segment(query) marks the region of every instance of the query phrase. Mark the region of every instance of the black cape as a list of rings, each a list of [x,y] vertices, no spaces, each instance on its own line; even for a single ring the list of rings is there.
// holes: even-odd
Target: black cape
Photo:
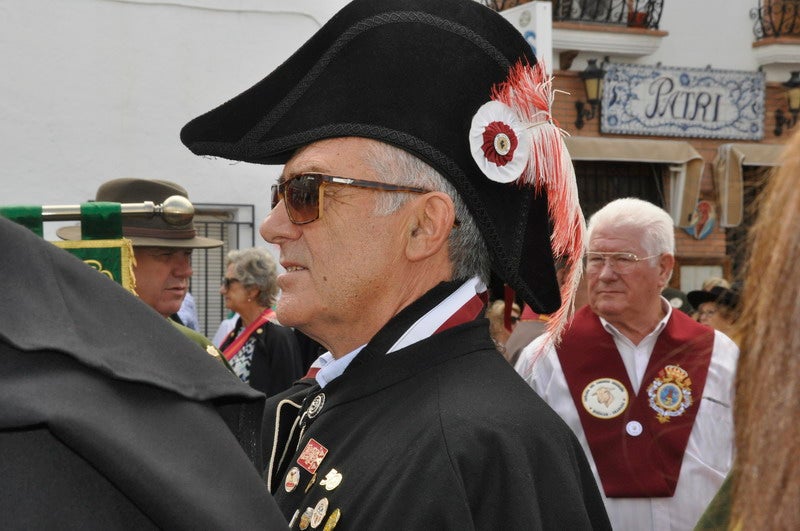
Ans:
[[[144,303],[79,260],[23,228],[0,217],[0,469],[0,519],[3,527],[18,529],[283,529],[286,524],[257,473],[261,466],[260,431],[263,395],[247,387],[211,356],[202,351]]]
[[[570,429],[527,385],[494,348],[485,318],[455,327],[391,354],[384,354],[409,325],[453,291],[455,284],[442,284],[399,314],[360,352],[343,374],[322,389],[305,379],[291,390],[267,401],[264,436],[275,441],[265,475],[286,518],[292,520],[292,529],[319,528],[334,521],[338,529],[486,529],[611,529],[601,497],[583,451]]]

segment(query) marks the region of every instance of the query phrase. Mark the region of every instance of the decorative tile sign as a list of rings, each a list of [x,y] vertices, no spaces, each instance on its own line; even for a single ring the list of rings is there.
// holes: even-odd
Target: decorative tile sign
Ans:
[[[761,72],[682,68],[642,65],[606,65],[602,100],[601,133],[752,140],[761,140],[764,134],[765,75]]]

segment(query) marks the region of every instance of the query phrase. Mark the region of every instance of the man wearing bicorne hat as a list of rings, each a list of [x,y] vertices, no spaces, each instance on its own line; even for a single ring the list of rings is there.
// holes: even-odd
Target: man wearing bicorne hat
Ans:
[[[134,272],[136,285],[135,290],[140,299],[166,318],[178,313],[189,288],[189,282],[192,275],[191,258],[193,249],[215,248],[223,245],[223,241],[199,236],[191,220],[182,225],[169,224],[162,216],[124,216],[122,222],[123,236],[132,242],[135,257]],[[126,203],[139,203],[147,201],[160,204],[170,196],[182,196],[188,198],[188,192],[181,186],[169,181],[128,178],[120,178],[103,183],[97,190],[95,201]],[[170,320],[174,326],[213,356],[222,359],[221,354],[205,336],[181,324]],[[70,226],[57,229],[57,235],[66,240],[81,240],[80,226]]]
[[[313,378],[268,401],[264,437],[272,447],[264,479],[294,529],[605,529],[609,526],[596,485],[577,439],[551,409],[522,381],[494,346],[484,314],[487,281],[495,273],[537,312],[555,313],[550,325],[555,333],[568,315],[575,282],[566,282],[563,307],[554,269],[554,254],[570,256],[569,279],[579,278],[583,226],[571,164],[550,112],[550,84],[524,38],[498,14],[472,0],[356,0],[340,11],[282,65],[255,86],[183,127],[180,138],[195,153],[255,163],[285,165],[260,234],[280,249],[282,295],[276,310],[282,323],[298,328],[326,348]]]
[[[612,201],[593,215],[589,223],[585,273],[590,304],[578,310],[558,344],[551,337],[541,336],[523,350],[515,368],[573,429],[584,447],[603,492],[608,515],[615,530],[692,530],[732,466],[734,375],[739,352],[736,344],[723,334],[697,322],[674,307],[661,295],[671,276],[676,259],[673,220],[665,210],[640,199],[626,198]]]

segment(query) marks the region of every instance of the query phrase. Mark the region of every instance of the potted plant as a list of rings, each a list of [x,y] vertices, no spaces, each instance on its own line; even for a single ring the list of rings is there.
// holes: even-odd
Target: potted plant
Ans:
[[[630,27],[647,27],[647,11],[638,8],[639,0],[626,0],[628,10],[627,19],[627,25]]]

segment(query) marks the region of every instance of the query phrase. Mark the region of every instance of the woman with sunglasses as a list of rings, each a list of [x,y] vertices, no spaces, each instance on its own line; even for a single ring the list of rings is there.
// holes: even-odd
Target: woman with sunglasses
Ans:
[[[278,290],[276,283],[276,264],[270,253],[261,247],[230,251],[227,256],[226,271],[220,290],[226,307],[239,315],[234,327],[221,344],[221,351],[239,378],[269,396],[289,388],[294,381],[302,376],[302,363],[298,345],[292,329],[280,326],[275,319],[275,313],[271,308],[277,298]]]

